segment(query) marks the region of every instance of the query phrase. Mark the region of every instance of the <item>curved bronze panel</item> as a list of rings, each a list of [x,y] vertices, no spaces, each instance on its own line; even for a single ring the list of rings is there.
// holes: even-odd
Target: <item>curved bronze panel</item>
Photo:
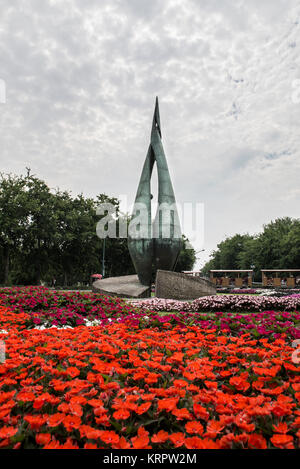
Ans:
[[[153,119],[150,144],[142,172],[135,200],[133,215],[133,226],[140,216],[140,235],[135,231],[129,231],[128,244],[130,254],[137,273],[141,283],[145,285],[151,285],[152,274],[158,269],[165,270],[173,270],[175,266],[182,244],[182,238],[175,197],[171,181],[164,151],[161,140],[161,132],[158,99],[157,97]],[[152,225],[151,214],[151,188],[150,184],[154,161],[157,165],[158,181],[158,206],[155,218]]]

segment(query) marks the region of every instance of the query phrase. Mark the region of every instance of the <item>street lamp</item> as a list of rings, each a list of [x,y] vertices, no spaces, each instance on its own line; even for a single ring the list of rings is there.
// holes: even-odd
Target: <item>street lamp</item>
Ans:
[[[204,249],[197,251],[194,253],[197,254],[206,250]]]
[[[105,276],[105,244],[106,238],[103,238],[103,242],[102,255],[102,278],[106,277]]]
[[[254,264],[251,264],[250,267],[253,271],[251,275],[252,275],[252,284],[254,281],[254,274],[255,276],[254,272],[255,266]]]

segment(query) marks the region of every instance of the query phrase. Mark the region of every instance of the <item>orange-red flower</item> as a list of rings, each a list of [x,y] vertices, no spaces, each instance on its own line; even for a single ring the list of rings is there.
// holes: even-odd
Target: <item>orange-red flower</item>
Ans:
[[[172,410],[172,414],[177,417],[177,418],[179,421],[184,419],[187,420],[191,420],[192,418],[192,416],[188,410],[189,409],[183,408],[180,409],[176,408]]]
[[[150,402],[146,402],[138,406],[135,410],[136,413],[140,415],[141,415],[147,412],[151,406],[153,404]]]
[[[47,422],[47,416],[41,415],[31,415],[29,414],[24,416],[24,420],[29,423],[30,426],[32,430],[37,431]]]
[[[130,412],[126,409],[119,409],[113,413],[113,417],[117,420],[125,420],[129,418],[130,416]]]
[[[51,434],[47,433],[38,433],[35,438],[38,445],[46,445],[50,443],[51,439]]]
[[[184,433],[180,432],[176,432],[178,433],[173,433],[169,435],[169,439],[173,444],[175,448],[180,447],[184,444],[185,438],[185,437]]]
[[[288,427],[286,423],[287,422],[282,422],[276,425],[273,425],[273,429],[278,433],[285,434],[288,432]]]
[[[163,443],[169,439],[169,434],[163,430],[161,430],[156,434],[154,434],[151,438],[152,443]]]
[[[267,449],[267,444],[266,440],[262,435],[256,434],[252,433],[254,434],[249,435],[248,441],[248,445],[250,449]]]
[[[66,417],[67,416],[63,413],[58,413],[60,412],[53,414],[48,418],[48,422],[47,422],[49,427],[56,427],[60,425],[64,420]]]
[[[203,433],[203,426],[200,422],[196,421],[190,421],[185,424],[185,428],[188,434],[197,434],[202,435]]]
[[[193,436],[195,437],[190,437],[186,438],[184,443],[187,449],[203,449],[203,441],[201,438],[197,437]]]
[[[179,398],[166,398],[158,401],[158,406],[157,406],[159,411],[165,410],[169,412],[171,412],[176,406],[179,400]]]
[[[0,430],[0,439],[5,438],[9,438],[13,436],[18,432],[18,428],[15,428],[11,426],[10,427],[6,426],[3,426]]]
[[[197,418],[202,419],[207,421],[209,417],[209,413],[206,409],[206,408],[199,404],[195,403],[193,407],[194,412]]]
[[[271,439],[271,441],[275,447],[283,449],[294,449],[293,438],[291,435],[281,434],[274,434]]]
[[[146,449],[151,448],[149,445],[149,437],[145,435],[141,436],[138,436],[131,438],[132,444],[134,449]]]
[[[68,416],[64,418],[63,422],[62,422],[68,432],[70,432],[75,429],[77,429],[80,427],[81,423],[81,418],[75,415],[68,415]]]
[[[114,431],[102,431],[101,434],[101,440],[107,444],[116,444],[119,442],[120,438]]]
[[[229,383],[233,386],[239,391],[244,392],[248,390],[250,386],[250,384],[244,379],[238,376],[233,376],[235,377],[230,378]]]

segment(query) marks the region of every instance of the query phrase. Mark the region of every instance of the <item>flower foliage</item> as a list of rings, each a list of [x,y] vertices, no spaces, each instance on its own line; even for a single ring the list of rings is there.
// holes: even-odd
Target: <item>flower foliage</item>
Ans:
[[[106,325],[113,322],[126,323],[141,327],[163,327],[165,322],[182,327],[197,325],[204,329],[214,329],[220,332],[226,331],[237,337],[247,332],[254,338],[267,337],[271,340],[278,338],[285,338],[289,340],[300,338],[300,313],[296,311],[271,311],[255,312],[239,314],[235,312],[221,312],[216,306],[217,312],[209,313],[195,310],[195,304],[202,299],[191,303],[157,299],[145,300],[137,302],[131,301],[126,303],[119,299],[91,293],[76,293],[54,292],[45,288],[30,287],[26,288],[14,288],[2,290],[0,298],[13,311],[20,313],[27,313],[26,328],[62,327]],[[221,309],[223,297],[217,297],[207,297],[211,302],[215,301]]]
[[[273,297],[263,296],[237,295],[216,295],[210,296],[202,297],[191,302],[185,301],[168,300],[156,298],[148,299],[141,301],[132,300],[132,304],[138,304],[138,306],[144,310],[167,311],[184,311],[188,312],[207,311],[231,311],[248,312],[257,311],[255,312],[272,310],[279,311],[294,311],[300,308],[300,296]]]
[[[228,332],[234,336],[239,336],[248,333],[254,338],[268,337],[271,340],[278,338],[290,340],[300,338],[300,312],[285,312],[265,311],[265,312],[245,314],[229,312],[205,313],[197,313],[179,312],[175,314],[168,314],[160,317],[153,315],[149,317],[148,322],[158,324],[166,321],[176,323],[181,326],[196,325],[204,329],[213,329],[217,332]]]
[[[20,449],[40,448],[49,449],[143,448],[168,449],[286,448],[291,449],[299,447],[300,431],[300,382],[299,365],[292,364],[291,355],[294,351],[283,338],[253,338],[248,332],[236,337],[226,330],[204,329],[196,325],[184,327],[164,321],[157,327],[150,327],[142,322],[113,322],[104,326],[88,327],[80,325],[71,329],[27,329],[26,325],[31,315],[27,312],[18,312],[2,306],[0,310],[0,339],[6,343],[6,361],[0,365],[0,447]]]
[[[126,303],[120,299],[98,294],[78,292],[61,292],[50,290],[44,287],[14,287],[12,288],[2,289],[0,295],[0,301],[10,307],[11,310],[23,313],[29,313],[27,325],[32,327],[44,324],[48,326],[72,326],[83,325],[88,320],[97,320],[103,324],[110,322],[112,318],[115,320],[129,317],[134,319],[136,314],[136,308],[132,305]]]

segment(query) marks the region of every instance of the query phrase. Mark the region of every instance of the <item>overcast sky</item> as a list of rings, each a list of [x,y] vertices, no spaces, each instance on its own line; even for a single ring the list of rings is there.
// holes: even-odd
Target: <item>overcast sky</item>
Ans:
[[[0,150],[2,171],[20,174],[28,167],[51,186],[69,190],[75,195],[81,192],[88,196],[104,193],[114,196],[127,194],[130,202],[134,198],[149,142],[155,95],[159,96],[163,142],[177,200],[181,202],[205,203],[205,239],[199,267],[223,238],[236,233],[258,233],[264,223],[281,216],[299,217],[300,133],[300,2],[296,0],[16,0],[0,0],[0,79],[6,83],[6,103],[0,103]]]

